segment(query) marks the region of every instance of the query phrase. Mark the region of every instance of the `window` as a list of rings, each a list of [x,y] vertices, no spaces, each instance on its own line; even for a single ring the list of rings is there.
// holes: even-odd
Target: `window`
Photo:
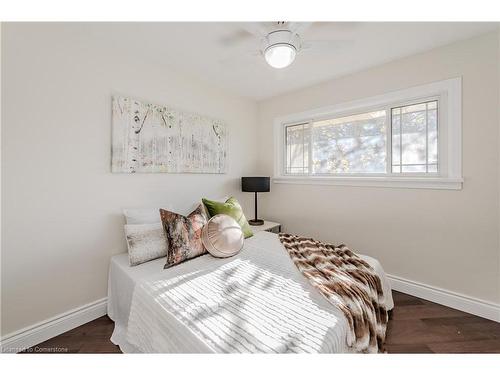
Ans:
[[[435,100],[428,102],[394,108],[391,109],[392,131],[392,173],[438,173],[438,119],[437,115],[438,107],[438,102]]]
[[[276,146],[277,156],[274,182],[308,183],[414,187],[449,188],[456,189],[461,187],[461,79],[455,79],[418,87],[372,98],[277,119]]]
[[[309,167],[314,175],[346,174],[351,173],[384,173],[386,169],[386,136],[387,132],[386,111],[382,110],[343,117],[317,121],[313,121],[309,124],[292,125],[286,126],[286,150],[287,154],[286,171],[290,174],[309,174]],[[309,166],[309,149],[311,149],[311,162]]]
[[[309,136],[310,138],[309,124],[306,123],[302,124],[291,125],[286,127],[286,154],[287,152],[286,161],[286,169],[289,174],[308,174],[309,156]]]
[[[313,122],[312,170],[312,174],[369,173],[381,173],[385,172],[387,126],[386,121],[386,112],[383,110]]]

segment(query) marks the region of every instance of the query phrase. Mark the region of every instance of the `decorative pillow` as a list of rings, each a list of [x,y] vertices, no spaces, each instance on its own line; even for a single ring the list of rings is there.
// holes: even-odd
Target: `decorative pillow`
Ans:
[[[194,202],[194,203],[189,205],[189,207],[185,206],[181,209],[177,207],[174,208],[173,211],[175,211],[182,214],[187,214],[191,212],[197,208],[199,204],[202,204],[202,200]],[[231,197],[228,195],[226,195],[224,196],[209,197],[208,199],[215,201],[222,202],[224,202]],[[172,207],[167,207],[168,210],[172,210],[171,208]],[[208,210],[207,213],[208,215]]]
[[[128,248],[129,262],[132,267],[151,260],[166,256],[168,249],[168,245],[164,231],[161,222],[151,224],[132,224],[124,226],[127,244]]]
[[[124,209],[123,212],[126,220],[126,224],[144,224],[161,223],[161,219],[159,213],[159,208],[141,208],[137,209]]]
[[[214,201],[207,199],[202,199],[203,203],[207,209],[210,216],[214,216],[218,214],[225,214],[235,219],[240,226],[244,234],[245,238],[251,237],[253,233],[244,214],[241,206],[235,197],[231,197],[224,202],[220,202]]]
[[[205,247],[211,255],[222,258],[232,256],[238,253],[243,246],[244,240],[244,236],[240,225],[230,216],[223,214],[220,214],[213,216],[203,228],[202,233],[202,241]]]
[[[201,203],[196,209],[187,216],[182,215],[162,209],[160,209],[160,215],[168,243],[167,261],[164,268],[168,268],[186,260],[207,253],[203,245],[201,238],[202,227],[208,222],[208,216],[203,205]]]

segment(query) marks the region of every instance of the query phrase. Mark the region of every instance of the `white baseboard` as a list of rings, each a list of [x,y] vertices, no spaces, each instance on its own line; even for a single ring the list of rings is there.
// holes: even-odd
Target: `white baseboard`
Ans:
[[[500,304],[497,304],[468,296],[453,292],[443,289],[391,275],[387,275],[391,283],[392,289],[398,291],[417,297],[424,299],[478,316],[498,322],[500,322]]]
[[[100,317],[107,314],[107,298],[104,298],[82,306],[20,330],[7,335],[1,338],[0,347],[0,352],[7,353],[15,353],[36,345],[47,340]]]

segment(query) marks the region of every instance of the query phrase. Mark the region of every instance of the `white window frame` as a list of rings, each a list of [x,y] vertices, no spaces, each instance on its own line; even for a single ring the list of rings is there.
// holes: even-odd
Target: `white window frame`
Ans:
[[[463,179],[462,174],[462,78],[454,78],[396,91],[364,99],[344,103],[280,117],[275,119],[274,128],[274,183],[329,185],[413,188],[446,189],[458,190],[462,188]],[[387,138],[387,164],[389,168],[385,174],[359,174],[311,175],[311,167],[308,174],[294,175],[285,173],[286,148],[285,127],[292,125],[317,121],[332,118],[338,118],[378,110],[386,110]],[[433,100],[438,100],[438,173],[392,173],[391,149],[392,135],[391,108]],[[309,158],[311,164],[311,154]]]

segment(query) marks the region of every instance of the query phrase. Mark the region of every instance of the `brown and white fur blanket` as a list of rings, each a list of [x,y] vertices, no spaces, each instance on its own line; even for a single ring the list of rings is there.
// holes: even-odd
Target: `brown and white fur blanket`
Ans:
[[[370,353],[383,352],[388,315],[384,300],[381,282],[372,267],[344,245],[336,246],[311,239],[288,234],[280,233],[279,238],[297,267],[320,292],[324,296],[334,305],[338,307],[346,317],[349,327],[347,335],[347,344],[353,351],[358,352]]]

